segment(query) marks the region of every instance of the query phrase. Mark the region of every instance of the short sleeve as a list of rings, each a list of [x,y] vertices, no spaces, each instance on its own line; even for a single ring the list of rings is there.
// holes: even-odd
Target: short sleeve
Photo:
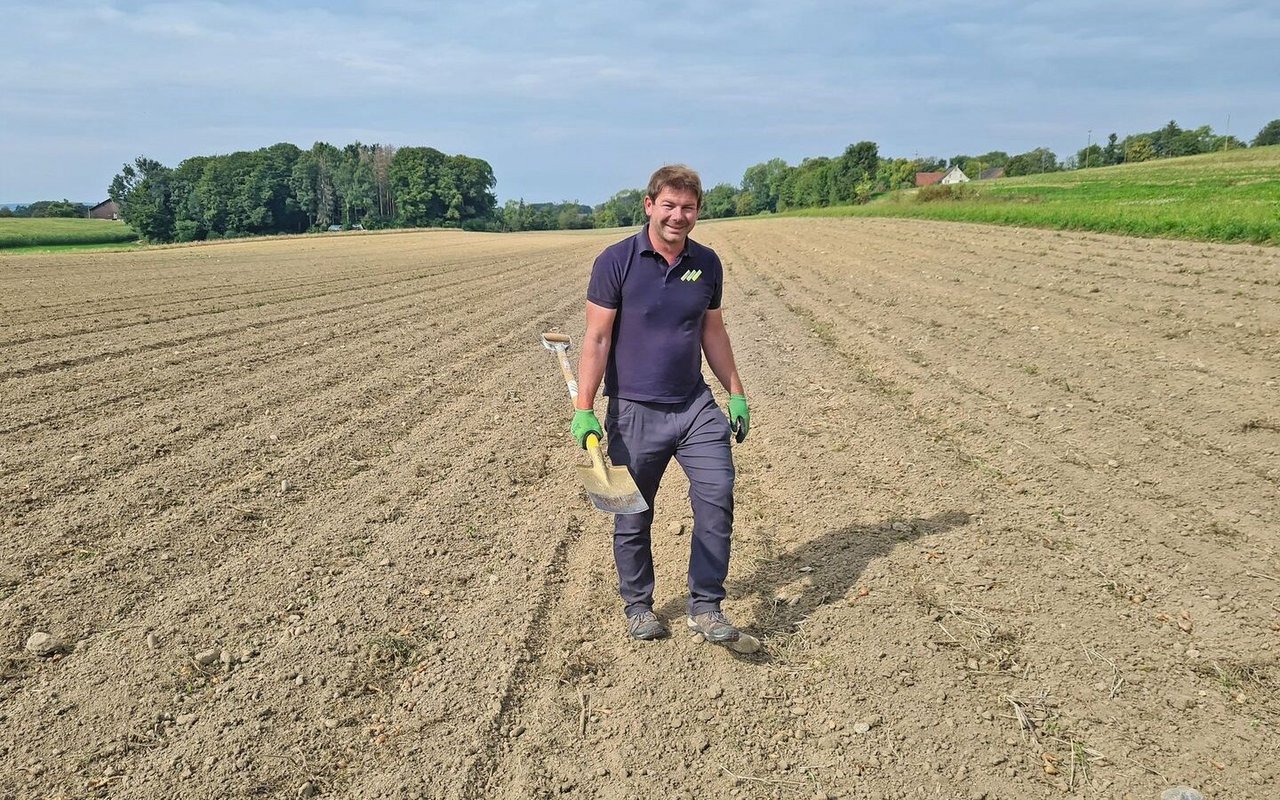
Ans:
[[[722,299],[724,276],[723,266],[719,259],[718,255],[712,255],[716,262],[715,277],[711,297],[708,304],[708,310],[720,309],[722,303]]]
[[[620,308],[622,292],[621,279],[622,271],[615,255],[607,250],[595,259],[587,291],[587,301],[604,308],[615,309]]]

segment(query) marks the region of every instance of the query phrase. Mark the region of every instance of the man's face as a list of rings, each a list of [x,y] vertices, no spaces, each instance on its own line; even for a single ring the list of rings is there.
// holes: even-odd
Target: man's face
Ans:
[[[678,189],[668,186],[661,189],[656,198],[644,197],[645,212],[649,218],[649,233],[651,238],[655,237],[671,247],[683,247],[685,239],[696,223],[699,211],[697,196],[691,191]]]

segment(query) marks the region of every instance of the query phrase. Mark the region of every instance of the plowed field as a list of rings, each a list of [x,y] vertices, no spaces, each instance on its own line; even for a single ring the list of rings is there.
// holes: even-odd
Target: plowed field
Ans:
[[[727,267],[725,313],[753,409],[753,432],[737,453],[738,517],[726,612],[767,644],[749,657],[684,637],[640,645],[625,638],[610,554],[610,518],[589,508],[572,469],[586,458],[567,437],[568,399],[553,357],[537,344],[544,329],[580,336],[586,279],[593,256],[619,232],[500,235],[428,232],[245,242],[112,254],[0,257],[0,797],[784,798],[1150,798],[1183,783],[1216,800],[1280,794],[1280,252],[1265,249],[909,221],[788,219],[702,223],[694,237],[718,249]],[[690,521],[683,479],[674,464],[658,500],[659,614],[680,630]]]

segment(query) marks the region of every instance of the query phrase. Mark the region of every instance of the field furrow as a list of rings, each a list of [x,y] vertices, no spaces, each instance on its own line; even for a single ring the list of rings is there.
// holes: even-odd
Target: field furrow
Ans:
[[[659,613],[676,635],[647,645],[626,639],[611,558],[611,519],[590,508],[572,469],[586,458],[567,436],[569,404],[554,358],[537,343],[545,329],[581,336],[589,264],[619,231],[497,235],[441,231],[242,242],[120,253],[0,258],[0,711],[0,797],[186,798],[191,796],[448,798],[647,797],[1148,797],[1181,782],[1215,797],[1266,797],[1280,782],[1279,574],[1280,263],[1274,250],[890,219],[748,219],[701,224],[695,234],[726,262],[725,313],[754,413],[751,437],[734,449],[738,475],[735,537],[726,612],[766,643],[762,653],[741,657],[682,635],[690,519],[685,478],[673,465],[659,494],[654,531]],[[33,631],[51,632],[63,647],[43,657],[25,647]]]

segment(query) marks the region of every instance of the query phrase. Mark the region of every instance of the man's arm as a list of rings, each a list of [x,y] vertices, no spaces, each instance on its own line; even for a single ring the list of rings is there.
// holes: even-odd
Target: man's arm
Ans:
[[[617,310],[603,307],[588,301],[586,305],[586,328],[581,349],[579,364],[578,386],[579,390],[575,407],[578,410],[593,410],[595,397],[603,377],[611,345],[612,330]]]
[[[708,309],[705,315],[701,341],[706,360],[712,371],[723,386],[731,394],[745,394],[737,369],[729,336],[723,320],[722,309]]]

